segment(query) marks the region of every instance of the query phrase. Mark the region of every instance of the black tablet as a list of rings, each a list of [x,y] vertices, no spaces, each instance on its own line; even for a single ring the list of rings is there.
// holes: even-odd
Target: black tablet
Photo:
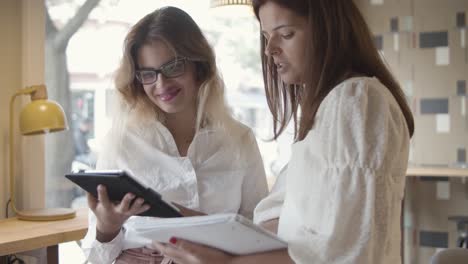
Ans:
[[[106,187],[110,201],[121,201],[126,194],[130,192],[136,195],[136,197],[140,197],[144,199],[146,203],[150,205],[150,209],[138,215],[141,216],[148,216],[169,218],[170,217],[179,217],[183,216],[179,212],[176,207],[164,201],[159,193],[150,188],[145,187],[126,172],[118,170],[95,170],[91,171],[83,171],[67,174],[64,176],[97,198],[97,187],[100,183]]]

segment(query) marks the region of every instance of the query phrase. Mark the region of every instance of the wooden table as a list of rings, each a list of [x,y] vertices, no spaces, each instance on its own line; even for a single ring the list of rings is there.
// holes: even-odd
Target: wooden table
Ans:
[[[434,177],[468,177],[468,168],[443,167],[409,167],[407,170],[407,176],[413,176]]]
[[[85,236],[88,226],[88,208],[77,209],[77,216],[71,219],[56,221],[28,221],[18,220],[16,217],[0,220],[0,256],[32,250],[47,247],[47,264],[58,263],[58,244],[66,242],[80,240]]]

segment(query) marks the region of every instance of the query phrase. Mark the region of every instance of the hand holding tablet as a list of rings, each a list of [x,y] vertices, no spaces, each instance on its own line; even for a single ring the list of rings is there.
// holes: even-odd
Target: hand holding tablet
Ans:
[[[117,170],[96,170],[92,171],[82,171],[65,175],[66,179],[67,178],[95,197],[98,198],[97,189],[98,185],[105,185],[110,201],[120,202],[128,192],[135,195],[135,199],[139,198],[143,198],[145,203],[150,205],[150,209],[138,215],[141,216],[149,216],[166,218],[171,217],[181,217],[182,215],[177,208],[168,202],[164,201],[159,193],[150,188],[146,187],[125,171]]]

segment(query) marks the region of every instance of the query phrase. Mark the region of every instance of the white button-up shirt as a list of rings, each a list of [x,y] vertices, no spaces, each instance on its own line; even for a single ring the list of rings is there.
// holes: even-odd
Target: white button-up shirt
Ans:
[[[101,151],[97,165],[98,169],[120,169],[127,170],[141,182],[159,192],[165,200],[173,201],[191,209],[197,210],[208,214],[219,213],[238,213],[251,218],[255,207],[260,200],[266,196],[268,191],[263,164],[253,132],[247,127],[234,120],[228,120],[225,128],[214,128],[206,127],[197,132],[188,150],[186,157],[181,157],[174,140],[167,128],[157,121],[147,121],[143,124],[129,122],[119,128],[111,129],[107,142]],[[155,218],[134,216],[127,220],[122,230],[112,242],[102,243],[96,240],[96,217],[90,210],[89,225],[89,230],[83,242],[82,247],[90,262],[95,263],[112,263],[124,249],[132,248],[130,227],[126,230],[125,226],[140,225],[150,221],[159,221]]]
[[[255,211],[255,223],[279,217],[278,235],[289,243],[289,254],[295,263],[336,264],[392,264],[401,263],[400,250],[400,220],[409,150],[409,135],[406,121],[398,104],[388,89],[375,78],[352,78],[335,87],[324,100],[319,108],[315,123],[305,139],[293,145],[291,159],[285,172],[279,179],[271,194],[259,204]]]

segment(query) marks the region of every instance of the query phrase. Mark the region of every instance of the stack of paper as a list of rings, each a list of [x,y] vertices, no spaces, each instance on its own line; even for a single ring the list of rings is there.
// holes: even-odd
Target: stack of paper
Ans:
[[[179,238],[220,249],[226,252],[237,255],[242,255],[287,248],[287,244],[274,234],[254,224],[249,220],[240,215],[232,214],[214,215],[190,217],[160,219],[137,226],[132,227],[132,235],[142,238],[148,243],[152,241],[157,241],[167,243],[171,237]]]

